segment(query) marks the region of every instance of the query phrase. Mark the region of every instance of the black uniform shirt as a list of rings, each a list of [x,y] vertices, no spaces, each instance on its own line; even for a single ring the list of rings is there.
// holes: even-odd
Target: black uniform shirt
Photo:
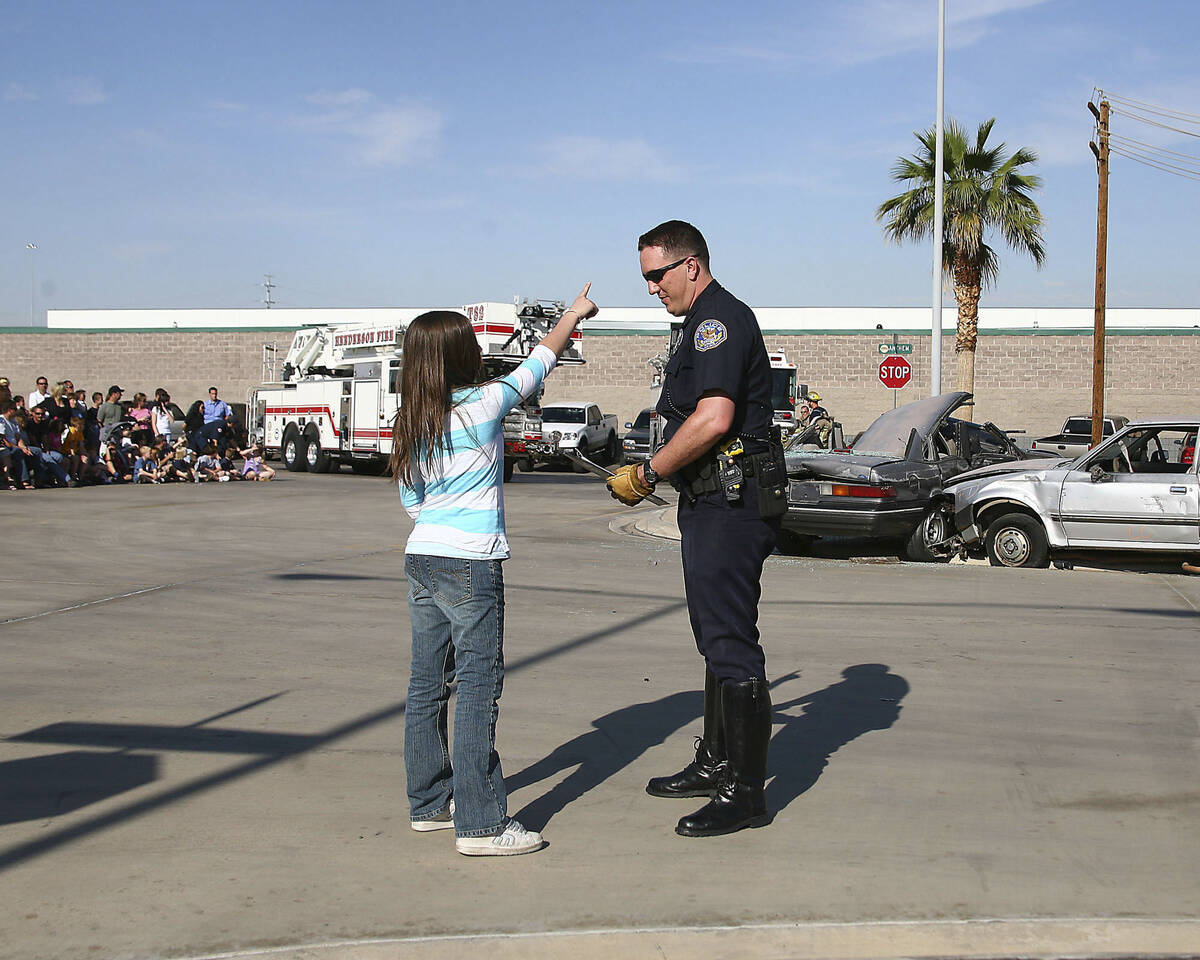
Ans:
[[[665,368],[663,386],[656,410],[665,419],[664,438],[669,441],[679,427],[696,409],[702,394],[718,390],[730,397],[736,406],[730,434],[761,441],[767,440],[773,418],[770,363],[758,322],[752,310],[713,280],[699,295],[685,319],[679,341]]]

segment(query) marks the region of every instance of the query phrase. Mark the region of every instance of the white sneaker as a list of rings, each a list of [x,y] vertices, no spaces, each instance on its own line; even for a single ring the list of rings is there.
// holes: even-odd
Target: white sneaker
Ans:
[[[410,825],[413,830],[419,832],[426,832],[454,828],[453,816],[455,809],[454,800],[451,799],[447,808],[433,817],[421,820],[411,820]]]
[[[456,852],[469,856],[506,856],[530,853],[540,849],[546,844],[539,832],[526,830],[518,821],[510,819],[502,833],[494,836],[456,838]]]

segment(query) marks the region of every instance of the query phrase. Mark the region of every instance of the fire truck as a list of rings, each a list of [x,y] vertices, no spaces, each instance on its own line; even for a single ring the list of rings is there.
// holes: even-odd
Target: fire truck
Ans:
[[[277,455],[289,471],[329,472],[346,463],[357,473],[383,474],[392,451],[392,427],[400,401],[404,337],[408,319],[392,323],[304,327],[296,332],[283,363],[279,380],[261,384],[249,397],[250,422],[259,424],[259,435],[268,455]],[[527,300],[510,303],[488,302],[469,304],[460,309],[471,321],[484,359],[484,378],[499,377],[515,368],[560,319],[566,307],[562,301]],[[540,439],[540,390],[505,417],[504,479],[511,479],[515,463],[525,455],[525,442]],[[582,332],[577,328],[559,363],[582,363]],[[423,311],[406,311],[414,317]]]
[[[785,353],[780,351],[768,353],[772,374],[772,388],[773,425],[780,427],[785,439],[796,430],[797,424],[795,409],[797,400],[797,367],[788,361]],[[807,385],[803,385],[802,392],[807,393]]]

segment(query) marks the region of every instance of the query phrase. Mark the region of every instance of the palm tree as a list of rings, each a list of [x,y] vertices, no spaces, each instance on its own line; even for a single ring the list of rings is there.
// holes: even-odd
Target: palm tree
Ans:
[[[1044,218],[1030,193],[1041,186],[1041,177],[1020,171],[1037,161],[1036,153],[1023,147],[1006,157],[1004,143],[991,149],[985,144],[995,122],[994,117],[980,124],[972,146],[964,128],[951,118],[946,125],[944,139],[943,271],[952,277],[958,308],[956,350],[957,389],[973,392],[979,302],[982,289],[996,282],[1000,262],[995,250],[984,241],[985,230],[998,232],[1012,249],[1029,255],[1040,269],[1045,257],[1041,233]],[[912,157],[900,157],[892,168],[892,180],[910,185],[909,190],[882,203],[876,212],[888,239],[898,243],[927,240],[933,233],[936,132],[933,127],[922,133],[914,133],[921,145]]]

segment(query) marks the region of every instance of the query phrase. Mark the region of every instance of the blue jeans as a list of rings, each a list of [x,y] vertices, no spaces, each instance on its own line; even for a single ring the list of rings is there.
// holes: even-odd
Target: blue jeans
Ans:
[[[501,562],[408,554],[405,567],[409,582],[409,606],[412,631],[412,659],[406,709],[405,761],[411,820],[426,820],[445,810],[452,796],[455,801],[455,832],[458,837],[490,836],[502,832],[507,820],[507,800],[500,759],[494,747],[498,706],[503,684],[503,643],[504,597]],[[450,683],[457,677],[453,753],[448,750],[447,720]]]

